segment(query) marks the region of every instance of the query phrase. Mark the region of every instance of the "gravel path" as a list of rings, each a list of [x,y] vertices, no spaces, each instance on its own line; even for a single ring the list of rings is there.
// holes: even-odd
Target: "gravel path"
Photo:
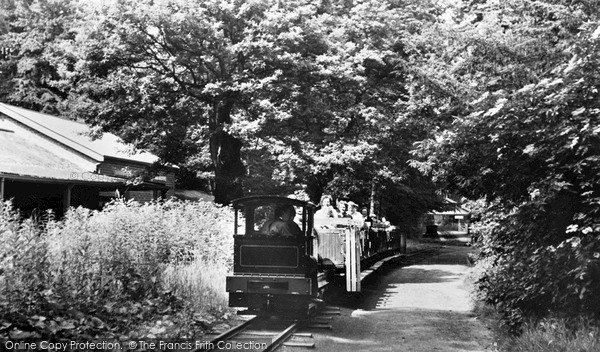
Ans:
[[[363,285],[363,292],[357,297],[340,300],[341,314],[332,320],[332,331],[312,331],[317,351],[403,351],[420,352],[443,351],[486,351],[492,341],[489,331],[471,312],[470,286],[464,282],[468,271],[466,256],[470,249],[466,247],[443,246],[439,250],[439,254],[424,260],[415,265],[388,269],[383,273],[379,273],[374,281]],[[282,351],[294,351],[299,349],[284,347]]]

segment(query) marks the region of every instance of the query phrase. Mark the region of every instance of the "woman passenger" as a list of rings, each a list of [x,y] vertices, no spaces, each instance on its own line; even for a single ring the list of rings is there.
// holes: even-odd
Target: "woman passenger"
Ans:
[[[348,212],[348,203],[342,200],[338,200],[338,217],[341,218],[349,218],[351,217]]]
[[[324,195],[321,197],[320,204],[320,209],[316,211],[314,215],[315,219],[322,218],[333,218],[338,217],[337,211],[335,209],[332,205],[332,197],[329,195]]]

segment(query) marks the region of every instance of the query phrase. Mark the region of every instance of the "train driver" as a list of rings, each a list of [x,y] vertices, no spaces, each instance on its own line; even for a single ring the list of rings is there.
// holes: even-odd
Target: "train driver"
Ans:
[[[276,208],[274,214],[275,219],[266,223],[262,228],[260,232],[269,236],[290,237],[302,236],[303,233],[299,226],[293,221],[296,214],[294,207],[290,204],[285,204]]]

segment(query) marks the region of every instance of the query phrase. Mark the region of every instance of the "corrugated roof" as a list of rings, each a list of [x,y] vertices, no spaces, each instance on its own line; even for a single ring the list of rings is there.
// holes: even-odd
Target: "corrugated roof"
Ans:
[[[174,190],[174,195],[178,198],[183,200],[198,201],[202,201],[213,202],[214,200],[214,196],[210,194],[201,191],[195,190],[179,189]]]
[[[63,180],[76,182],[97,183],[123,183],[126,181],[120,178],[97,174],[87,171],[72,162],[57,155],[29,140],[19,135],[9,131],[0,131],[0,174],[21,176],[26,177],[44,179]]]
[[[104,157],[112,157],[151,164],[157,161],[159,157],[147,152],[134,152],[133,147],[122,142],[120,138],[113,134],[109,133],[104,133],[100,139],[92,140],[89,136],[91,129],[88,125],[78,122],[2,103],[0,103],[0,112],[41,133],[97,161],[104,161]]]
[[[441,210],[429,212],[432,214],[441,215],[470,215],[470,212],[462,207],[458,202],[450,198],[445,197],[443,201],[444,204]]]
[[[470,212],[461,208],[458,208],[458,209],[450,211],[433,211],[430,213],[437,215],[470,215]]]

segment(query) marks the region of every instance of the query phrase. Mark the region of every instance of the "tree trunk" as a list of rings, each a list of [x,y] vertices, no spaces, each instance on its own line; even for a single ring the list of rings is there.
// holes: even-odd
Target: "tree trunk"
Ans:
[[[376,181],[376,177],[373,177],[371,181],[371,186],[370,201],[369,212],[369,216],[371,216],[375,215],[375,211],[376,193],[376,188],[377,186]]]
[[[223,129],[223,125],[231,123],[231,112],[236,100],[236,96],[221,97],[220,101],[213,103],[213,109],[209,123],[209,129],[211,130],[210,141],[210,151],[215,173],[213,194],[215,198],[215,202],[223,205],[228,204],[234,199],[243,196],[242,179],[246,173],[245,167],[241,159],[241,152],[242,142],[238,139],[232,136]]]
[[[212,133],[210,140],[211,158],[215,168],[215,178],[213,194],[215,198],[215,202],[221,204],[228,204],[234,199],[243,196],[242,183],[242,179],[245,175],[245,168],[242,162],[240,152],[242,145],[241,141],[221,129]]]

